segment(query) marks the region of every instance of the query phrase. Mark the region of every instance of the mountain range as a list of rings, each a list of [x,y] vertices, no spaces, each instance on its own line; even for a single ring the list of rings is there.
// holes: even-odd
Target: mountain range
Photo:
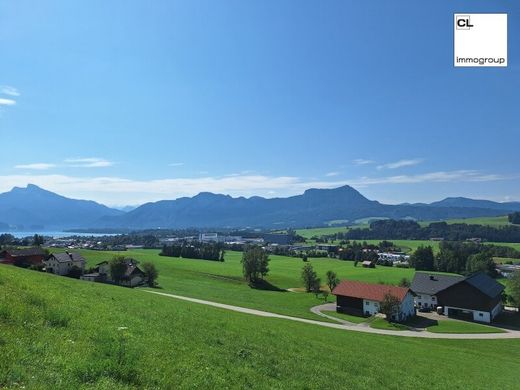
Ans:
[[[261,228],[269,228],[321,226],[333,220],[350,221],[365,218],[392,218],[396,219],[411,218],[419,220],[440,220],[454,218],[497,216],[520,210],[520,202],[511,202],[503,203],[465,198],[449,198],[428,204],[424,203],[389,205],[368,199],[348,185],[333,189],[308,189],[303,194],[284,198],[265,198],[256,196],[247,198],[203,192],[195,196],[147,203],[127,212],[107,207],[93,201],[70,199],[30,184],[25,188],[14,187],[11,191],[0,194],[0,230],[16,229],[21,230],[49,230],[83,228],[116,228],[135,229],[204,227],[211,228]]]

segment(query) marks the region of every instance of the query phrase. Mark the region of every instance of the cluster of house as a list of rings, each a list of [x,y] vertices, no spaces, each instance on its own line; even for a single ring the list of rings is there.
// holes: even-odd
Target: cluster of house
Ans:
[[[403,321],[415,315],[417,309],[435,310],[439,313],[451,317],[489,323],[503,310],[502,295],[504,286],[484,273],[476,273],[465,277],[457,275],[431,274],[423,272],[417,272],[409,288],[344,280],[332,291],[337,298],[337,311],[352,314],[370,316],[379,312],[381,303],[388,293],[399,300],[399,307],[392,316],[392,320]]]
[[[405,254],[401,252],[379,252],[378,255],[378,261],[381,262],[383,261],[390,262],[394,265],[404,265],[408,266],[409,264],[410,256]]]
[[[3,250],[0,254],[0,263],[7,264],[14,264],[26,267],[34,266],[41,268],[42,271],[62,276],[70,275],[76,272],[76,276],[83,280],[96,282],[113,283],[114,281],[111,276],[109,261],[104,261],[97,264],[90,272],[85,274],[86,260],[78,253],[68,251],[61,253],[53,253],[49,255],[41,248],[35,247],[36,248],[14,249]],[[146,282],[146,275],[138,266],[138,262],[133,259],[125,259],[126,270],[118,284],[129,287],[133,287],[141,285]]]

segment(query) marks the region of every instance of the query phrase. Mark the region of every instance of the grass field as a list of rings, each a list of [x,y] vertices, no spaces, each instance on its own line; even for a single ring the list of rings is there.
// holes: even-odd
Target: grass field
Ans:
[[[335,311],[329,311],[323,310],[322,313],[326,314],[333,317],[354,323],[358,324],[361,323],[366,322],[368,319],[364,317],[352,315],[344,313],[339,313]]]
[[[307,239],[309,239],[314,236],[330,235],[332,234],[339,233],[339,232],[343,233],[347,232],[347,228],[343,226],[344,227],[327,227],[317,228],[301,229],[297,229],[296,232],[299,235],[306,238]]]
[[[470,322],[456,321],[447,320],[443,321],[440,321],[435,325],[427,327],[427,330],[434,333],[503,333],[503,330],[495,327],[484,325]]]
[[[302,287],[301,271],[305,263],[301,259],[282,256],[270,256],[270,272],[262,289],[252,288],[242,279],[241,252],[227,252],[224,262],[163,257],[158,255],[159,251],[142,249],[122,252],[125,256],[132,257],[142,262],[147,261],[153,262],[159,271],[159,284],[163,292],[167,292],[226,303],[284,314],[315,319],[320,318],[308,310],[312,307],[324,303],[323,299],[317,299],[314,294],[289,292],[285,289]],[[414,274],[414,269],[386,267],[378,267],[374,269],[355,267],[353,262],[333,259],[321,258],[309,260],[325,285],[327,270],[334,270],[340,279],[350,279],[376,283],[381,282],[397,285],[404,276],[411,280]],[[88,267],[104,260],[109,260],[116,253],[84,250],[80,253],[87,259]],[[331,295],[328,301],[334,300]]]
[[[398,389],[435,388],[511,389],[517,386],[516,376],[500,374],[517,372],[520,368],[520,340],[436,340],[404,338],[349,332],[225,311],[144,293],[139,290],[85,282],[7,266],[0,266],[0,357],[0,387],[35,389],[191,389],[195,388],[306,389],[322,388],[325,382],[330,389],[368,389],[379,388]],[[432,361],[435,361],[435,370],[444,373],[432,379]]]

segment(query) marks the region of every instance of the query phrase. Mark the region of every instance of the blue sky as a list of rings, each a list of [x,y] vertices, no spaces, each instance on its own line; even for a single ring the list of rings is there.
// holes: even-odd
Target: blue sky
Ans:
[[[92,199],[111,205],[137,204],[210,191],[235,195],[285,196],[301,193],[307,188],[352,185],[370,198],[390,203],[432,201],[452,195],[498,200],[520,200],[520,56],[520,6],[506,1],[397,2],[317,1],[42,1],[0,1],[0,146],[0,191],[32,183],[68,196]],[[453,12],[509,12],[509,68],[453,68],[452,25]]]

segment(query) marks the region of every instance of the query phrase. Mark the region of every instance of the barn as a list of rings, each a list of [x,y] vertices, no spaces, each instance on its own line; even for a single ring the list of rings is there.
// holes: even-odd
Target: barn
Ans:
[[[0,262],[7,264],[12,264],[23,267],[28,267],[32,265],[41,265],[46,257],[46,252],[42,249],[38,247],[31,248],[17,249],[13,249],[3,250],[0,254]]]
[[[437,293],[439,304],[443,305],[444,314],[448,316],[488,323],[492,321],[502,310],[502,293],[505,287],[484,273],[480,272],[469,276]]]

